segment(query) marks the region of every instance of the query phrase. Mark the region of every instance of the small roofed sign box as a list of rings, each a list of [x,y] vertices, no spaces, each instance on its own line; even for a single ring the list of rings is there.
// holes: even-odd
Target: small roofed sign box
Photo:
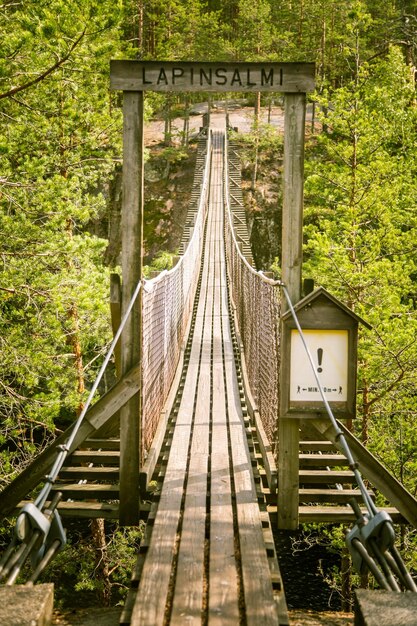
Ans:
[[[348,330],[324,330],[320,329],[314,330],[310,329],[303,331],[306,342],[313,359],[316,372],[328,401],[342,403],[347,402],[348,375]],[[297,329],[291,329],[291,361],[290,384],[290,402],[293,406],[307,402],[317,401],[321,403],[322,397],[310,362],[306,357],[306,352],[299,333]]]
[[[281,92],[293,93],[310,92],[315,89],[315,63],[238,62],[234,63],[206,62],[160,61],[112,60],[110,69],[111,89],[130,91],[191,92],[201,91],[210,92]]]
[[[290,364],[283,373],[282,385],[284,416],[325,413],[324,404],[316,376],[317,376],[326,398],[337,417],[354,418],[356,410],[357,339],[359,323],[368,324],[321,287],[302,300],[294,307],[303,332],[304,338],[313,361],[314,371],[306,352],[300,334],[289,311],[283,317],[283,361]]]

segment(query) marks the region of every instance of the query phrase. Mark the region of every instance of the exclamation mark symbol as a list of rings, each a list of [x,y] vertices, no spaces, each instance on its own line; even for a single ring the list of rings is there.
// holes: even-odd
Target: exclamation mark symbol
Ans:
[[[318,366],[317,370],[320,374],[323,370],[321,366],[322,366],[323,353],[323,349],[321,348],[319,348],[318,350],[317,348]]]

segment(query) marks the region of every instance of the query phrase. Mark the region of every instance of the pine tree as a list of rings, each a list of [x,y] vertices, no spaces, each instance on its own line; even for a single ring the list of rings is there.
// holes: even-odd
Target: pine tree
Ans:
[[[415,209],[417,156],[416,149],[416,112],[414,104],[414,86],[399,49],[392,48],[386,59],[380,60],[373,66],[362,64],[354,81],[332,93],[330,101],[322,102],[327,113],[325,121],[328,132],[320,135],[309,163],[306,187],[307,217],[306,272],[338,296],[372,325],[373,331],[363,333],[360,346],[360,412],[362,419],[362,438],[380,449],[386,445],[380,439],[382,424],[390,423],[394,430],[399,428],[397,416],[402,414],[402,429],[412,429],[413,413],[416,409],[415,394],[417,355],[415,340],[417,324],[415,284],[416,273],[415,236],[417,221]]]

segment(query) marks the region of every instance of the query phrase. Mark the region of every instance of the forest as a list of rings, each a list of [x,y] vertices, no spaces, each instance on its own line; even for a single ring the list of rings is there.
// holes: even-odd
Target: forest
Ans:
[[[416,98],[417,8],[416,0],[149,0],[2,0],[0,7],[0,243],[0,489],[79,414],[111,338],[109,302],[109,275],[120,270],[110,233],[121,166],[121,96],[109,89],[109,59],[253,61],[307,61],[316,63],[316,92],[308,97],[316,112],[316,124],[306,132],[304,275],[330,291],[370,324],[372,330],[362,329],[359,346],[358,417],[351,427],[413,495],[417,494],[417,254],[417,102]],[[274,209],[257,190],[258,181],[269,179],[272,153],[278,160],[283,141],[271,126],[255,124],[252,134],[242,139],[251,185],[247,195],[251,208],[270,216]],[[150,93],[146,98],[146,119],[185,115],[203,94],[168,96]],[[122,588],[123,569],[113,545],[127,549],[128,530],[115,529],[108,553],[112,582]],[[170,143],[163,148],[166,162],[180,162],[188,157],[186,141]],[[87,556],[84,570],[76,574],[78,589],[96,590]],[[276,218],[267,217],[266,226],[278,232],[258,234],[257,246],[280,238]],[[156,248],[149,234],[147,262],[176,250]],[[279,272],[279,258],[263,256],[264,269]],[[416,555],[409,551],[412,567],[417,568]],[[402,542],[416,542],[410,532]],[[149,197],[146,208],[151,214],[153,204]]]

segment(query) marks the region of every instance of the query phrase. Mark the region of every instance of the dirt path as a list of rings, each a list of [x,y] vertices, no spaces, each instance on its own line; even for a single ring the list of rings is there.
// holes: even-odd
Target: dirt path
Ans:
[[[58,611],[54,613],[52,624],[55,626],[118,626],[121,610],[120,608],[102,609],[97,608],[93,609],[83,609],[71,611]],[[290,626],[353,626],[354,622],[354,617],[353,613],[320,612],[301,610],[294,610],[289,612],[290,622]]]
[[[354,622],[354,613],[330,612],[321,612],[302,610],[293,610],[289,611],[290,623],[291,626],[353,626]]]
[[[252,107],[243,107],[238,109],[229,111],[229,122],[232,127],[237,127],[240,132],[246,133],[250,131],[253,121],[254,112]],[[163,140],[164,128],[164,120],[156,120],[147,123],[145,126],[145,144],[159,143]],[[210,120],[211,128],[224,129],[226,120],[224,108],[218,108],[211,111]],[[271,125],[283,130],[283,110],[279,107],[273,107],[271,111],[271,117],[270,121]],[[202,118],[202,113],[198,115],[192,115],[189,119],[189,126],[191,134],[198,132],[203,123]],[[172,121],[172,130],[174,137],[182,132],[183,128],[183,120],[178,118]],[[266,123],[268,120],[268,114],[267,110],[262,110],[261,115],[261,120]],[[207,110],[203,106],[202,111]]]

